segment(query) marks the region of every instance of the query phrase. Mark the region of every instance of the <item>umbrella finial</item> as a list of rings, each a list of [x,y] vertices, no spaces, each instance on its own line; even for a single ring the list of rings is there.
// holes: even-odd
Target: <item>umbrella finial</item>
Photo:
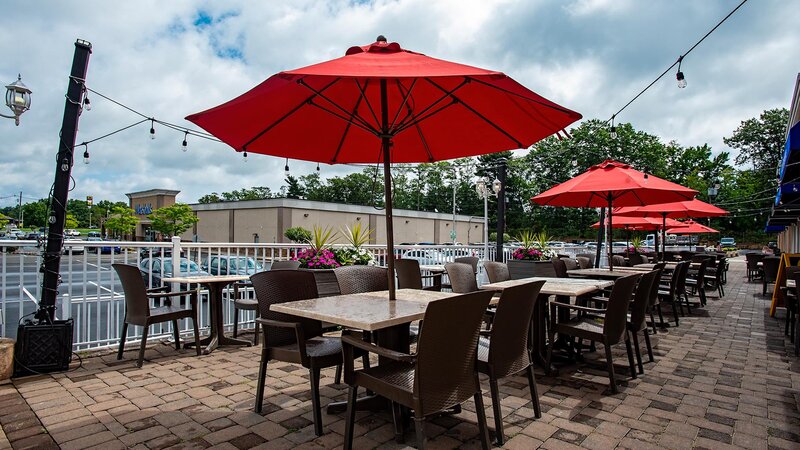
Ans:
[[[385,43],[387,42],[387,38],[383,35],[378,35],[377,39],[376,37],[376,42],[380,42]]]

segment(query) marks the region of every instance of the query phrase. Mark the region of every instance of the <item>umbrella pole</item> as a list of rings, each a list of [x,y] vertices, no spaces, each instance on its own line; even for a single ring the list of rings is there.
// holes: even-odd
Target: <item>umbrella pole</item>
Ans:
[[[384,162],[385,213],[387,240],[387,258],[388,274],[389,300],[393,302],[396,298],[396,292],[394,262],[393,221],[393,208],[391,184],[391,159],[390,155],[391,141],[388,131],[388,109],[387,80],[380,80],[381,98],[381,110],[383,130],[382,137],[382,150]]]
[[[613,260],[612,256],[613,248],[613,242],[612,207],[612,195],[610,192],[608,195],[608,238],[607,247],[609,270],[613,271]]]
[[[595,262],[594,267],[599,268],[601,259],[603,239],[604,235],[605,213],[605,208],[599,208],[600,212],[600,225],[597,232],[597,245],[595,253]]]
[[[662,261],[666,261],[665,257],[666,237],[666,213],[662,213]]]

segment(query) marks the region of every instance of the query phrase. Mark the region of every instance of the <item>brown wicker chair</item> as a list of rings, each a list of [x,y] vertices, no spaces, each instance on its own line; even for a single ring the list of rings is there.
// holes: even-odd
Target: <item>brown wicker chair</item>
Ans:
[[[363,387],[392,401],[393,405],[398,404],[414,410],[417,441],[417,448],[424,449],[426,442],[424,427],[426,417],[457,405],[472,397],[475,401],[480,440],[483,449],[488,450],[490,446],[483,402],[476,366],[476,359],[481,319],[492,296],[492,292],[475,292],[439,300],[428,304],[425,316],[425,324],[420,335],[416,354],[411,355],[380,347],[351,336],[342,337],[345,366],[345,380],[349,386],[344,442],[344,449],[352,449],[355,417],[355,401],[358,387]],[[377,354],[389,361],[373,368],[355,371],[352,361],[358,348]],[[455,317],[458,321],[458,327],[451,326]]]
[[[581,253],[576,255],[576,257],[580,263],[580,258],[586,258],[587,261],[588,259],[588,266],[586,267],[580,267],[583,268],[593,268],[596,256],[595,254],[585,253]]]
[[[715,266],[706,268],[705,280],[705,284],[713,289],[717,290],[720,298],[724,297],[725,293],[724,289],[725,279],[725,272],[727,264],[727,258],[723,256],[717,260]]]
[[[238,337],[239,310],[256,311],[256,319],[258,316],[258,301],[254,298],[250,298],[247,296],[240,296],[240,290],[247,294],[247,289],[252,288],[252,283],[247,281],[233,283],[234,299],[233,336],[234,338]],[[269,270],[295,270],[299,268],[300,261],[292,260],[273,261]],[[254,329],[254,345],[258,345],[259,341],[259,335],[260,331],[258,322],[255,322]]]
[[[633,274],[616,280],[611,292],[606,310],[556,302],[551,303],[551,317],[557,317],[555,307],[563,307],[573,309],[587,313],[587,314],[568,321],[555,324],[549,329],[549,342],[546,368],[551,367],[552,349],[556,334],[571,336],[592,341],[598,341],[604,343],[611,391],[614,393],[618,392],[612,359],[611,346],[624,341],[626,345],[630,367],[631,377],[636,378],[632,349],[627,329],[627,313],[634,288],[641,275]],[[599,320],[594,314],[604,314],[603,320]]]
[[[556,274],[556,277],[561,278],[568,278],[567,267],[564,259],[560,258],[552,258],[551,261],[554,270]]]
[[[751,282],[757,278],[761,278],[762,270],[758,265],[759,262],[762,262],[766,255],[762,253],[748,253],[744,256],[746,257],[747,277],[748,281]]]
[[[780,257],[774,256],[770,256],[763,258],[763,274],[762,283],[763,287],[762,291],[762,295],[767,295],[767,288],[768,284],[774,284],[776,280],[778,272],[780,261]]]
[[[178,320],[187,318],[192,320],[195,343],[197,355],[201,355],[197,317],[197,306],[198,290],[172,293],[163,291],[169,287],[164,287],[147,290],[142,274],[138,268],[131,265],[116,263],[112,265],[121,282],[125,296],[125,314],[122,325],[117,359],[122,360],[129,324],[143,327],[137,366],[141,368],[143,364],[149,326],[154,323],[171,322],[173,327],[176,349],[180,349],[180,335]],[[189,296],[188,309],[176,305],[172,305],[171,298],[180,298],[184,296]],[[150,308],[150,299],[164,300],[165,306]]]
[[[485,261],[484,266],[488,279],[490,283],[495,283],[510,280],[510,275],[509,270],[507,265],[503,263],[491,261]]]
[[[482,337],[479,344],[477,368],[480,373],[488,374],[495,422],[496,441],[501,447],[504,443],[503,422],[497,380],[525,370],[527,374],[533,409],[536,418],[541,418],[541,409],[529,351],[529,338],[532,319],[541,288],[546,281],[538,281],[504,289],[498,303],[491,331],[487,332],[488,338]]]
[[[623,267],[628,265],[626,261],[625,260],[624,256],[620,255],[612,255],[612,259],[613,265],[619,267]]]
[[[478,290],[477,282],[475,274],[471,266],[466,263],[451,263],[445,264],[445,269],[448,275],[453,293],[465,293],[474,292]]]
[[[474,273],[477,274],[477,268],[479,260],[479,258],[475,257],[460,257],[454,259],[455,264],[456,263],[461,263],[470,265],[472,268]]]
[[[314,274],[308,271],[290,270],[272,270],[255,274],[250,277],[254,287],[259,304],[260,317],[256,319],[262,327],[263,341],[254,411],[261,414],[268,361],[273,360],[299,364],[309,369],[314,427],[317,436],[322,435],[322,419],[319,392],[320,369],[335,366],[342,363],[342,348],[340,338],[336,337],[323,336],[320,321],[278,313],[270,310],[270,305],[292,301],[317,298],[317,289]]]
[[[705,276],[708,265],[714,260],[712,256],[711,260],[707,258],[698,259],[699,262],[695,263],[696,269],[689,267],[684,283],[686,290],[685,301],[689,315],[691,313],[691,304],[689,301],[688,295],[698,295],[699,299],[699,306],[705,306],[707,302],[705,292]]]
[[[577,256],[576,259],[580,269],[585,269],[590,268],[592,267],[592,263],[591,259],[583,256]]]
[[[785,334],[794,342],[796,329],[795,324],[798,311],[798,305],[797,288],[790,288],[783,286],[781,290],[784,296],[784,305],[786,312]],[[785,276],[786,280],[797,280],[797,277],[800,276],[800,267],[796,266],[789,266],[785,268]]]
[[[388,273],[386,268],[374,266],[357,265],[339,267],[334,270],[341,295],[388,290]]]
[[[628,263],[630,266],[634,266],[638,264],[643,264],[648,262],[647,257],[642,255],[638,253],[631,253],[628,257]]]
[[[665,302],[671,303],[675,322],[675,326],[679,326],[678,305],[682,309],[681,302],[685,293],[685,288],[683,282],[688,271],[689,261],[684,261],[678,263],[672,273],[668,284],[659,286],[658,296],[659,302],[656,306],[662,325],[664,324],[661,304]]]
[[[567,258],[561,257],[563,258],[558,258],[563,261],[566,267],[566,270],[572,270],[579,269],[580,265],[576,259],[571,257],[565,257]]]
[[[437,291],[441,291],[442,285],[442,273],[426,276],[421,275],[420,265],[418,260],[412,259],[397,259],[394,264],[397,277],[398,288],[402,289],[406,288],[411,289],[417,289]],[[424,286],[423,280],[431,279],[431,286]]]

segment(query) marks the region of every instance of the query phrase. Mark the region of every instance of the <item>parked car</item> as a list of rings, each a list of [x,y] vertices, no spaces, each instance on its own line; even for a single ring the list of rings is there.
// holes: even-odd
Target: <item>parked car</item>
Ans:
[[[173,265],[171,257],[154,257],[152,258],[146,258],[141,260],[139,267],[142,272],[145,282],[150,287],[158,287],[162,285],[162,278],[173,277]],[[210,275],[202,270],[198,264],[181,256],[179,272],[174,276],[199,276]],[[181,290],[185,290],[185,285],[181,285]]]
[[[102,254],[111,254],[112,252],[117,254],[121,253],[121,247],[117,246],[107,245],[101,246],[92,246],[88,247],[88,251],[96,253],[99,251]],[[89,237],[85,240],[88,242],[100,242],[104,240],[99,237]]]
[[[80,231],[73,229],[66,229],[64,233],[65,236],[76,237],[81,235]]]
[[[404,259],[414,259],[418,261],[420,265],[427,265],[440,264],[444,261],[444,256],[436,250],[430,249],[411,249],[403,252],[401,257]]]
[[[4,246],[0,246],[0,250],[5,251],[3,252],[11,253],[17,250],[19,248],[18,247],[7,245],[2,245]],[[13,234],[9,233],[1,237],[0,236],[0,241],[17,241],[16,237]]]
[[[44,237],[44,234],[40,232],[36,231],[28,232],[25,238],[27,240],[36,240],[40,239]]]
[[[252,258],[243,256],[214,256],[204,258],[200,265],[201,269],[213,275],[251,275],[264,270],[263,266]]]
[[[737,245],[736,244],[735,239],[732,237],[724,237],[720,239],[720,246],[722,249],[726,249],[730,248],[735,250]]]
[[[102,238],[102,236],[100,232],[96,231],[91,231],[87,233],[87,235],[89,238],[93,237]]]
[[[82,254],[85,252],[85,248],[84,241],[73,237],[68,237],[64,239],[64,244],[63,248],[64,254]]]

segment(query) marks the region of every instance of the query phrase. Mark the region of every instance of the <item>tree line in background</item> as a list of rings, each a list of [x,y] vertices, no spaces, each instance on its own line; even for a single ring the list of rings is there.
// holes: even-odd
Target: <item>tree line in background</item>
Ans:
[[[710,225],[725,234],[737,237],[740,242],[763,242],[769,238],[762,231],[776,192],[775,172],[781,160],[788,117],[788,109],[771,109],[763,112],[759,117],[746,120],[724,140],[725,144],[739,152],[732,162],[728,151],[713,155],[709,145],[683,147],[676,141],[663,142],[655,135],[636,129],[630,124],[617,124],[615,137],[611,137],[608,122],[588,119],[572,130],[570,139],[548,138],[536,144],[525,155],[514,157],[512,151],[428,164],[394,166],[391,174],[395,208],[448,213],[453,212],[453,192],[455,192],[455,211],[460,214],[483,217],[483,201],[474,188],[476,179],[482,178],[491,183],[497,176],[502,165],[506,166],[506,226],[511,237],[523,230],[545,231],[561,239],[594,239],[597,231],[589,227],[599,219],[597,209],[544,207],[530,203],[530,198],[557,184],[577,175],[608,158],[629,163],[637,169],[697,190],[699,199],[712,203],[731,212],[730,216],[710,219]],[[283,187],[276,193],[262,187],[205,195],[198,200],[202,203],[283,197],[383,207],[383,176],[379,167],[369,167],[345,176],[323,179],[318,172],[300,176],[287,176]],[[496,223],[497,204],[490,197],[489,204],[490,223]],[[716,197],[709,199],[708,188],[719,185]]]
[[[699,190],[698,198],[710,202],[731,212],[730,216],[710,219],[710,225],[741,242],[763,242],[769,238],[762,231],[776,192],[776,169],[781,161],[789,112],[785,108],[764,111],[759,117],[745,120],[723,142],[740,153],[731,161],[728,151],[713,155],[709,145],[684,147],[674,141],[664,143],[656,136],[634,128],[629,124],[616,124],[616,138],[611,137],[608,123],[598,120],[587,120],[571,130],[571,139],[548,138],[536,144],[525,155],[514,157],[511,151],[428,164],[394,166],[391,174],[395,208],[447,213],[452,213],[454,192],[456,213],[483,217],[483,201],[475,189],[475,181],[480,177],[491,183],[504,165],[506,169],[506,234],[513,236],[523,230],[545,231],[560,239],[594,239],[597,231],[589,227],[598,220],[597,209],[543,207],[530,202],[531,197],[582,172],[607,158],[623,161],[654,175]],[[376,165],[345,176],[323,179],[318,172],[299,176],[288,176],[277,193],[266,187],[255,187],[205,195],[198,202],[207,203],[287,197],[317,201],[357,204],[382,209],[384,201],[382,169]],[[123,202],[99,201],[90,208],[85,200],[68,200],[68,228],[86,228],[110,223],[123,229],[132,229],[133,211]],[[27,204],[0,208],[0,213],[13,218],[23,215],[26,227],[43,227],[48,216],[48,200],[41,199]],[[180,234],[193,224],[184,204],[181,211],[164,211],[165,216],[154,219],[154,227],[166,236]],[[496,222],[497,200],[490,197],[488,204],[491,230]],[[708,188],[719,184],[716,198],[708,199]]]

